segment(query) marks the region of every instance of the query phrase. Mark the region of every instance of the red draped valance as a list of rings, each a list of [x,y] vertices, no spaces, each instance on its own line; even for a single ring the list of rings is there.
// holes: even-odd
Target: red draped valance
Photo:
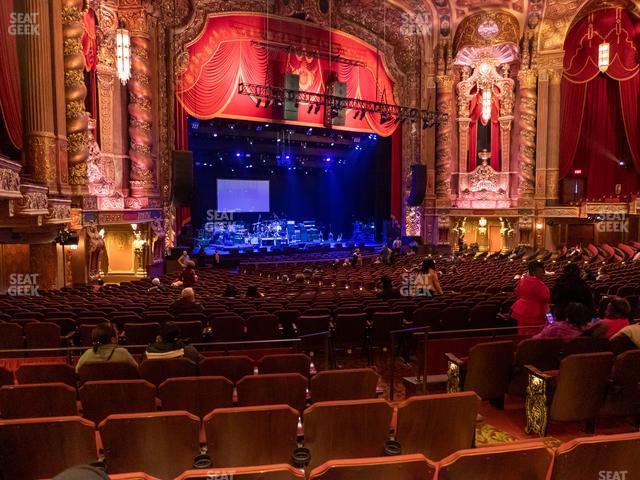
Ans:
[[[640,35],[640,21],[626,10],[619,8],[610,8],[596,11],[579,21],[570,31],[565,42],[564,72],[561,87],[561,114],[560,177],[565,178],[574,169],[583,171],[587,178],[587,195],[593,197],[614,194],[615,185],[620,183],[622,193],[629,193],[638,189],[640,168],[640,67],[639,63]],[[609,66],[603,74],[598,68],[599,45],[604,42],[609,43]]]
[[[383,57],[377,53],[375,48],[352,36],[297,20],[254,14],[235,14],[210,16],[201,34],[188,46],[189,60],[186,69],[178,79],[176,91],[178,101],[186,113],[202,119],[218,117],[273,121],[272,106],[256,108],[256,98],[238,94],[239,82],[282,86],[285,73],[296,73],[300,79],[299,90],[323,93],[330,77],[347,84],[347,97],[351,97],[394,104],[393,81],[385,66]],[[383,136],[391,135],[397,126],[391,122],[381,123],[379,114],[367,113],[362,120],[353,118],[355,112],[346,110],[345,126],[333,128],[375,132]],[[298,121],[289,123],[324,126],[324,106],[317,112],[308,110],[308,105],[301,103],[298,110]],[[253,43],[252,40],[304,47],[308,54],[266,49]],[[314,55],[314,51],[339,53],[341,57],[361,61],[365,66],[347,64]]]

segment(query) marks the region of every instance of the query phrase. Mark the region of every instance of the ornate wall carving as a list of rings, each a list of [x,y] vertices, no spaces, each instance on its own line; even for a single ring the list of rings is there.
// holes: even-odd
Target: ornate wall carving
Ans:
[[[87,136],[88,116],[85,110],[84,102],[87,91],[84,81],[84,69],[85,63],[81,41],[83,31],[82,16],[83,0],[63,0],[63,6],[62,19],[63,23],[65,87],[68,165],[69,171],[69,184],[78,186],[86,184],[87,168],[86,162],[89,154],[87,146]]]
[[[449,113],[449,119],[437,127],[436,136],[436,196],[442,198],[448,197],[451,193],[451,185],[450,181],[452,172],[452,154],[453,134],[452,117],[451,113],[453,106],[453,79],[451,75],[440,75],[436,77],[437,93],[437,99],[436,108],[439,113]]]
[[[520,88],[520,98],[518,123],[519,129],[519,146],[518,159],[520,168],[518,192],[521,197],[532,197],[535,192],[535,181],[534,170],[535,162],[536,128],[537,96],[536,90],[537,82],[537,71],[529,69],[519,70],[518,77]]]

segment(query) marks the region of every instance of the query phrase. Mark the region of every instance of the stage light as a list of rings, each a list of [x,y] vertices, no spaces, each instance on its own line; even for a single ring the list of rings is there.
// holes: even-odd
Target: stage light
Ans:
[[[271,105],[272,101],[271,99],[268,99],[265,101],[264,108],[268,108]]]
[[[236,152],[236,157],[240,157],[241,155],[242,154],[238,152],[237,154]]]
[[[192,130],[197,130],[199,127],[199,122],[196,118],[195,120],[192,120],[190,125]]]
[[[307,111],[308,114],[310,114],[313,108],[313,104],[311,103],[309,103]]]
[[[261,104],[261,100],[259,97],[256,102],[256,108],[259,108]]]
[[[309,136],[312,134],[313,130],[311,127],[309,127],[306,132],[306,135]]]
[[[580,169],[575,169],[573,173],[575,174],[573,175],[580,175],[582,174],[582,170]]]
[[[200,166],[202,164],[199,162],[195,162],[196,167],[197,166]]]
[[[317,114],[319,111],[321,107],[321,105],[320,104],[316,104],[315,107],[314,114]]]
[[[269,124],[265,124],[265,126],[267,129],[270,125]]]
[[[330,142],[332,143],[329,145],[333,147],[335,144],[334,142]]]
[[[213,136],[214,138],[218,136],[218,134],[217,133],[213,133]]]
[[[282,141],[281,140],[280,138],[277,138],[277,141],[278,143]]]
[[[289,160],[287,159],[290,159],[290,155],[286,155],[285,158],[285,159]]]
[[[331,158],[330,157],[326,157],[325,160],[325,162],[331,162]]]
[[[363,120],[365,116],[366,112],[367,111],[363,109],[362,111],[361,109],[360,116],[360,120]]]
[[[354,120],[357,119],[358,115],[359,117],[360,112],[356,110],[354,110],[353,120],[354,118]]]

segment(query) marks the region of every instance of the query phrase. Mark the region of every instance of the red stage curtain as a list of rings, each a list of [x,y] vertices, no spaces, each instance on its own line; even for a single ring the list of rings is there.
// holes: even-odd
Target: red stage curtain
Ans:
[[[300,90],[322,93],[332,78],[346,83],[348,97],[395,104],[392,78],[374,48],[353,37],[296,20],[269,17],[269,36],[279,43],[306,46],[308,53],[294,53],[265,48],[251,41],[265,42],[265,15],[232,13],[209,17],[201,35],[188,47],[189,59],[186,69],[177,81],[176,97],[188,114],[204,119],[219,117],[269,121],[280,121],[272,107],[255,108],[258,99],[237,93],[238,82],[281,85],[285,73],[294,73],[300,76]],[[398,126],[392,122],[381,123],[379,114],[366,114],[364,119],[355,119],[353,110],[348,110],[345,116],[345,125],[333,128],[373,132],[383,136],[391,135]],[[297,123],[314,126],[324,126],[324,107],[310,112],[307,105],[300,105]],[[330,45],[341,56],[363,62],[359,65],[330,61],[312,53],[318,50],[328,50]]]
[[[0,1],[0,66],[0,86],[0,113],[3,117],[9,140],[17,150],[21,150],[23,146],[23,129],[21,111],[21,100],[20,73],[15,35],[10,34],[10,15],[13,11],[13,2]]]
[[[88,9],[83,16],[83,27],[82,44],[85,61],[85,68],[89,73],[89,82],[88,89],[90,97],[90,104],[88,109],[92,117],[98,120],[97,78],[96,77],[97,51],[96,22],[94,10]],[[96,127],[96,136],[100,132],[99,126]]]
[[[397,220],[402,225],[402,206],[403,202],[402,193],[402,126],[400,125],[394,132],[391,139],[392,145],[391,172],[391,199],[390,206],[391,216]]]
[[[560,175],[564,179],[575,167],[589,172],[587,191],[587,196],[594,197],[614,194],[615,183],[622,184],[622,193],[633,191],[638,187],[640,170],[639,93],[640,88],[638,54],[640,43],[640,21],[622,8],[612,8],[595,12],[584,18],[573,27],[565,42],[564,69],[561,90],[561,120]],[[604,40],[610,44],[610,64],[605,74],[598,70],[598,47]],[[622,168],[616,163],[626,155],[630,157],[631,169]]]

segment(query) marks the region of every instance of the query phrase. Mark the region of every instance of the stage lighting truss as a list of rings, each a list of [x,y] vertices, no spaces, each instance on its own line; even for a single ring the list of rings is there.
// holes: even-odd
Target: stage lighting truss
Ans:
[[[381,123],[393,122],[398,123],[409,120],[413,123],[421,120],[424,129],[439,125],[448,121],[448,114],[430,110],[422,110],[414,108],[353,98],[339,97],[327,94],[286,89],[282,87],[270,85],[251,84],[242,82],[238,86],[238,94],[247,95],[257,98],[261,98],[269,106],[272,102],[281,103],[286,100],[291,102],[308,104],[308,114],[315,107],[313,112],[317,114],[322,106],[336,112],[345,109],[355,110],[354,118],[359,115],[361,121],[367,112],[371,114],[376,113],[380,115]]]

